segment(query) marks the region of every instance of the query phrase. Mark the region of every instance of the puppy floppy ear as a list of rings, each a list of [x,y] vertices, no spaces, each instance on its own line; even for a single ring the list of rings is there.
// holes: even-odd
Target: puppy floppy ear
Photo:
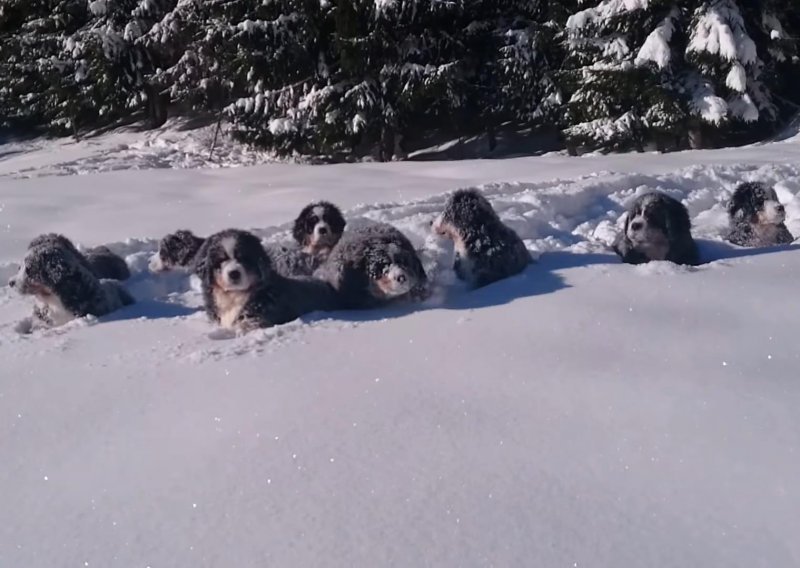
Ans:
[[[192,272],[206,285],[210,285],[211,283],[213,271],[211,267],[210,250],[211,252],[211,238],[205,240],[198,250],[194,258],[194,261],[191,267]]]
[[[346,225],[346,221],[344,217],[338,207],[331,205],[332,218],[331,221],[331,228],[334,233],[342,233]]]
[[[665,229],[668,240],[674,242],[688,234],[691,234],[691,222],[688,210],[680,201],[675,200],[671,200],[668,207],[665,207],[663,213],[665,217]]]
[[[308,213],[310,210],[308,206],[303,209],[295,220],[293,225],[292,234],[293,237],[296,242],[301,245],[305,245],[308,237],[307,231],[305,226]]]
[[[260,251],[256,253],[256,268],[262,281],[263,281],[269,278],[272,271],[272,260],[262,245],[260,247]]]

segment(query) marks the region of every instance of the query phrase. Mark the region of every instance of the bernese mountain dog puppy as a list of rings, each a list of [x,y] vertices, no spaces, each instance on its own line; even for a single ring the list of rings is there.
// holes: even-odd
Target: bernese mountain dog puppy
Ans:
[[[330,202],[324,201],[318,201],[304,207],[294,222],[292,233],[293,237],[303,251],[315,257],[324,259],[330,252],[342,236],[346,222],[339,208]]]
[[[48,243],[68,250],[78,258],[84,266],[90,270],[98,279],[127,280],[131,275],[129,267],[122,257],[114,253],[107,246],[100,246],[87,250],[85,254],[81,253],[67,237],[54,233],[47,233],[34,238],[28,246],[29,250]]]
[[[450,196],[441,215],[432,224],[433,231],[452,240],[454,244],[455,256],[453,268],[458,278],[468,283],[475,289],[522,272],[532,261],[530,254],[520,237],[510,228],[503,223],[487,199],[477,190],[458,190]]]
[[[774,189],[761,182],[745,182],[735,188],[728,206],[728,212],[731,230],[726,238],[732,243],[744,247],[771,246],[792,243],[795,239],[784,223],[786,215],[784,207],[780,202]]]
[[[206,239],[194,235],[190,230],[179,230],[174,233],[168,234],[160,240],[157,253],[150,259],[149,268],[152,272],[161,272],[171,270],[178,268],[190,268],[194,261],[196,255]]]
[[[412,244],[405,235],[393,226],[383,223],[371,223],[344,233],[326,260],[314,274],[315,277],[327,282],[339,293],[344,306],[351,309],[373,308],[404,299],[424,300],[428,293],[428,279],[419,257]]]
[[[37,304],[34,309],[33,328],[63,325],[70,320],[88,315],[102,316],[120,308],[134,303],[134,299],[115,280],[99,280],[91,270],[86,260],[68,239],[62,236],[43,235],[33,241],[24,259],[18,274],[9,281],[9,285],[21,294],[33,296]]]
[[[288,278],[279,274],[273,269],[270,258],[257,237],[249,232],[229,228],[207,238],[196,255],[194,270],[201,281],[206,312],[210,319],[225,328],[243,332],[290,322],[305,314],[316,311],[331,311],[340,308],[338,296],[332,287],[324,282],[308,278]]]
[[[663,193],[651,192],[640,196],[633,201],[626,213],[623,231],[616,238],[612,246],[613,250],[619,255],[623,262],[631,264],[642,264],[651,261],[670,261],[676,264],[687,265],[696,265],[700,262],[697,246],[691,234],[691,223],[688,211],[681,202]]]

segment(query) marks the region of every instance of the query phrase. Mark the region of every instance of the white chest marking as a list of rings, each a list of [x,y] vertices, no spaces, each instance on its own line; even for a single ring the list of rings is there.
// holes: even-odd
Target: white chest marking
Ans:
[[[225,328],[231,329],[235,327],[236,322],[249,298],[249,291],[235,291],[227,292],[216,287],[213,294],[218,316],[220,320],[220,325]]]

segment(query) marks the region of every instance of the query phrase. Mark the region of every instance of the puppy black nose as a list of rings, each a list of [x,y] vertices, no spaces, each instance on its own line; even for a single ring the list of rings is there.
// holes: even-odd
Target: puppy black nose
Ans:
[[[16,282],[15,278],[11,278],[8,283],[9,287],[14,288],[16,284]]]
[[[632,223],[631,224],[630,229],[634,231],[640,231],[643,227],[643,223],[637,221]]]
[[[324,235],[328,233],[328,229],[325,227],[320,227],[318,230],[319,234]]]
[[[241,272],[238,270],[233,270],[228,273],[228,278],[233,282],[238,282],[241,278]]]

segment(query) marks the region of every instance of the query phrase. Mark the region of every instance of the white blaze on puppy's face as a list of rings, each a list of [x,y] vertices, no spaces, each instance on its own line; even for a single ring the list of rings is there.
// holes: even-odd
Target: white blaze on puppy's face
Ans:
[[[312,209],[312,214],[317,220],[312,230],[309,240],[310,247],[324,247],[333,244],[334,236],[330,225],[324,220],[325,208],[322,206],[317,206]]]
[[[643,253],[651,260],[665,260],[669,251],[669,242],[666,234],[660,229],[651,225],[648,220],[643,209],[637,211],[630,217],[627,228],[626,235],[636,249]]]
[[[223,261],[216,272],[216,277],[217,285],[225,291],[247,291],[254,283],[254,279],[252,274],[239,262],[235,258],[235,252],[236,240],[230,237],[222,240],[220,244],[227,255],[227,260]]]

